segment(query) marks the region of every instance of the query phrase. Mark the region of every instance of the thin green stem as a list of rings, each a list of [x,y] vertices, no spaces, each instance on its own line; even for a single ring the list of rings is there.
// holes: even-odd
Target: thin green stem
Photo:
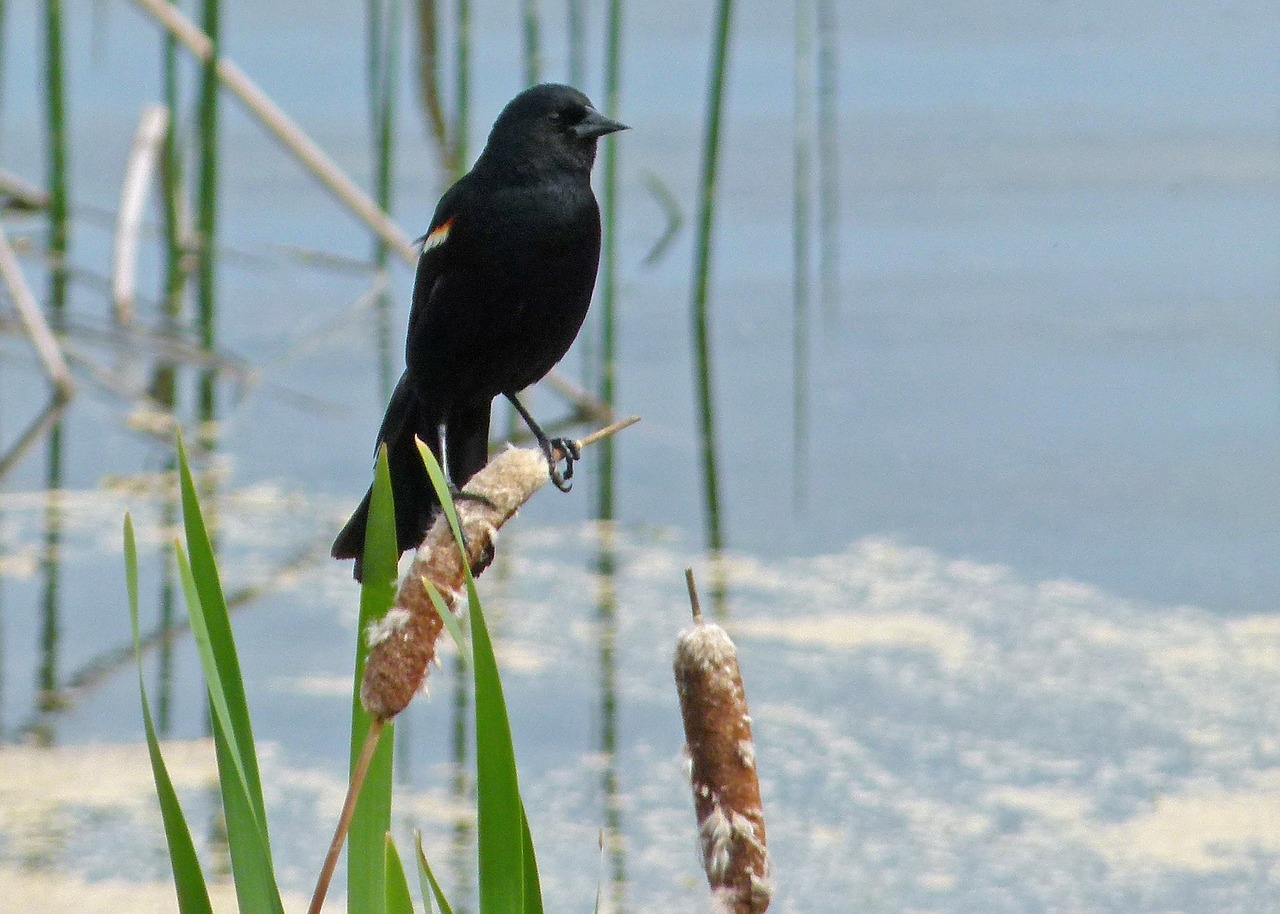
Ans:
[[[456,178],[466,171],[469,157],[468,141],[470,90],[471,26],[471,0],[457,0],[456,15],[456,61],[455,84],[455,106],[453,122],[453,171]]]
[[[567,0],[566,17],[567,21],[568,65],[568,79],[570,84],[581,89],[585,76],[585,68],[586,27],[583,0]]]
[[[197,302],[200,343],[205,350],[212,351],[216,342],[215,309],[215,269],[218,139],[218,87],[217,60],[221,52],[220,25],[220,0],[204,0],[202,10],[202,28],[211,41],[212,53],[202,67],[199,95],[199,154],[197,215],[201,254],[197,279]],[[200,384],[200,417],[209,421],[216,414],[215,379],[213,372],[204,372]]]
[[[521,0],[522,14],[522,42],[525,86],[532,86],[539,82],[541,52],[540,47],[540,24],[536,0]]]
[[[169,318],[176,319],[181,313],[186,274],[184,262],[181,198],[183,178],[183,165],[180,145],[178,141],[179,123],[178,41],[172,34],[166,31],[163,40],[162,76],[164,100],[170,116],[163,143],[162,187],[166,267],[164,311]]]
[[[807,425],[807,328],[811,289],[810,256],[810,202],[812,198],[811,168],[814,125],[814,37],[812,0],[797,0],[794,6],[795,20],[793,166],[793,340],[792,363],[793,413],[793,502],[799,504],[804,488],[805,445]]]
[[[719,551],[724,545],[720,499],[712,381],[713,373],[709,320],[709,296],[712,238],[726,69],[733,0],[718,0],[708,94],[699,197],[699,208],[695,241],[692,319],[695,355],[695,378],[704,490],[704,506],[709,549]]]
[[[440,92],[440,63],[438,51],[438,20],[435,0],[416,0],[418,20],[418,67],[417,71],[419,99],[426,121],[429,138],[435,145],[441,162],[449,168],[452,155]]]
[[[618,288],[617,269],[617,225],[619,205],[618,182],[618,152],[616,143],[606,138],[603,150],[603,193],[602,222],[600,362],[600,400],[611,408],[616,397],[616,304]],[[618,109],[620,90],[621,45],[623,12],[622,0],[609,0],[606,30],[604,89],[604,110],[614,115]],[[601,518],[612,518],[614,514],[614,441],[607,438],[602,444],[599,460],[601,469],[598,512]]]
[[[69,207],[67,131],[65,87],[63,20],[61,0],[45,0],[45,75],[48,158],[48,183],[50,196],[48,249],[52,267],[51,316],[54,329],[60,329],[64,320],[64,308],[67,274],[67,255],[69,239],[68,211]]]
[[[838,34],[833,0],[816,0],[817,59],[818,159],[820,172],[819,221],[821,240],[820,252],[821,300],[827,324],[831,326],[838,314],[840,289],[840,263],[839,126],[837,95],[838,66],[837,51]]]
[[[402,17],[400,0],[388,0],[385,10],[380,0],[369,0],[369,65],[368,70],[371,125],[374,139],[375,200],[384,212],[391,213],[394,172],[396,93]],[[387,268],[389,249],[385,239],[375,238],[374,259],[383,287],[377,298],[377,318],[379,342],[381,390],[384,398],[390,395],[395,379],[391,322],[392,305],[387,284]]]

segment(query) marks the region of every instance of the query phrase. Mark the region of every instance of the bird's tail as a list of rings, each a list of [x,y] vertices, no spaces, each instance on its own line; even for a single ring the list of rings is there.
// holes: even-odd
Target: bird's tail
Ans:
[[[402,375],[391,397],[377,440],[387,445],[399,553],[415,548],[421,543],[432,521],[438,502],[415,441],[415,437],[426,443],[438,461],[442,457],[437,411],[431,408],[415,393],[407,375]],[[446,432],[450,480],[460,487],[486,463],[490,412],[489,401],[482,401],[471,409],[452,409]],[[363,574],[362,562],[371,491],[365,496],[334,542],[331,553],[335,559],[355,558],[354,576],[359,582]]]
[[[440,448],[437,422],[414,392],[407,377],[403,374],[392,395],[378,437],[378,443],[387,445],[396,525],[398,551],[403,552],[418,545],[425,535],[438,502],[415,441],[415,436],[427,444],[438,457]],[[337,559],[355,558],[355,580],[362,580],[362,563],[371,494],[371,488],[335,540],[330,554]]]

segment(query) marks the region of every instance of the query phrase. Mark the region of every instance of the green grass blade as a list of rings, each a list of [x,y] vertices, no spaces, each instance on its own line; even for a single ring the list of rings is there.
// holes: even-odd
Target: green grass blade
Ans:
[[[443,598],[434,584],[424,578],[424,587],[434,607],[440,616],[446,628],[453,639],[468,667],[472,665],[471,650],[457,617],[449,609]]]
[[[215,712],[221,714],[237,769],[241,772],[254,814],[268,848],[265,810],[249,712],[228,612],[212,548],[182,442],[179,436],[178,453],[184,524],[190,561],[188,569],[194,591],[188,590],[188,604]]]
[[[504,914],[524,911],[524,837],[515,758],[508,717],[492,644],[480,605],[471,588],[470,617],[474,657],[476,762],[477,774],[477,842],[478,846],[480,907],[482,914]]]
[[[138,620],[139,614],[137,552],[131,517],[127,513],[124,522],[124,546],[131,627],[138,670],[141,705],[149,755],[164,827],[180,914],[212,914],[212,908],[192,837],[160,750],[144,682]]]
[[[524,914],[543,914],[543,903],[535,851],[525,811],[521,800],[520,813],[523,848],[524,902]]]
[[[250,795],[236,768],[226,730],[221,720],[216,715],[211,720],[219,772],[219,781],[226,824],[234,885],[240,911],[267,914],[284,914],[264,831],[258,828]]]
[[[417,444],[429,477],[449,524],[459,550],[465,554],[459,520],[453,498],[441,467],[433,452],[419,439]]]
[[[219,780],[227,829],[228,841],[237,896],[241,911],[283,911],[274,879],[264,816],[260,817],[244,763],[245,751],[236,745],[232,722],[235,716],[228,703],[227,683],[220,678],[210,629],[211,615],[201,601],[201,595],[190,561],[179,543],[175,543],[175,557],[187,604],[193,634],[202,663],[212,711],[211,719],[219,772]],[[253,760],[256,777],[256,758],[251,743],[247,755]]]
[[[516,914],[525,910],[524,844],[525,838],[515,759],[510,727],[495,657],[476,588],[468,564],[464,562],[469,601],[475,687],[475,715],[477,782],[477,839],[479,859],[480,914]],[[462,541],[457,515],[439,463],[429,449],[419,444],[419,450],[460,549]]]
[[[432,897],[441,914],[453,914],[452,909],[427,861],[423,850],[421,832],[415,832],[415,843],[417,863],[420,882],[424,882],[422,893],[429,914],[430,914]],[[427,890],[428,884],[430,888],[430,894]]]
[[[418,447],[434,489],[447,519],[456,544],[462,554],[466,554],[459,520],[453,498],[441,467],[431,450],[419,440]],[[479,602],[479,598],[473,575],[468,562],[462,562],[469,601]],[[472,658],[469,649],[463,646],[460,626],[456,632],[446,613],[441,613],[446,627],[458,643],[469,664]]]
[[[359,696],[368,649],[367,632],[370,624],[383,616],[393,603],[399,551],[397,546],[395,517],[386,448],[384,444],[379,448],[366,531],[363,579],[356,650],[351,729],[350,764],[354,768],[370,726],[371,718],[364,709]],[[394,728],[388,723],[370,766],[354,811],[349,834],[347,855],[348,907],[349,914],[381,914],[385,909],[385,838],[390,827],[394,748]]]
[[[413,902],[404,868],[391,834],[387,832],[384,839],[384,853],[385,865],[384,874],[385,896],[385,909],[388,914],[415,914]]]

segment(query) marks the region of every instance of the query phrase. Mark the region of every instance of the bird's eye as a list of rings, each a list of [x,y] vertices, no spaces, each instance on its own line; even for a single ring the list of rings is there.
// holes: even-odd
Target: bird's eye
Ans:
[[[548,114],[549,120],[553,123],[559,123],[562,121],[563,117],[562,113],[558,110],[553,110]]]

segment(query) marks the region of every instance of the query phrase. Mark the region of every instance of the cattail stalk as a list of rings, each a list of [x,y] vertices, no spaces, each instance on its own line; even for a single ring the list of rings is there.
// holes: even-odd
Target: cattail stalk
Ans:
[[[423,685],[443,624],[431,595],[433,589],[450,611],[465,601],[465,570],[446,517],[440,515],[432,525],[400,587],[394,606],[369,631],[370,648],[361,689],[361,699],[368,714],[386,721],[401,712]],[[467,483],[455,505],[467,551],[466,560],[474,576],[479,574],[493,559],[497,532],[549,478],[548,461],[539,449],[510,448],[496,456]],[[638,421],[634,416],[580,440],[578,446],[583,448]]]
[[[768,908],[773,889],[749,711],[734,645],[723,628],[702,618],[691,569],[685,570],[695,624],[680,633],[675,651],[674,672],[683,716],[692,792],[699,833],[700,849],[716,914],[761,914]]]
[[[440,611],[453,612],[464,599],[466,573],[448,521],[441,513],[430,528],[401,584],[393,607],[370,627],[367,640],[370,646],[361,687],[361,702],[373,719],[357,767],[353,770],[344,807],[309,906],[309,914],[318,914],[322,906],[372,754],[386,722],[400,713],[423,687],[444,624]],[[539,449],[510,448],[495,457],[470,479],[454,503],[466,547],[466,560],[473,575],[479,575],[493,560],[497,532],[550,478],[547,459]],[[636,415],[573,442],[580,450],[640,421]]]

